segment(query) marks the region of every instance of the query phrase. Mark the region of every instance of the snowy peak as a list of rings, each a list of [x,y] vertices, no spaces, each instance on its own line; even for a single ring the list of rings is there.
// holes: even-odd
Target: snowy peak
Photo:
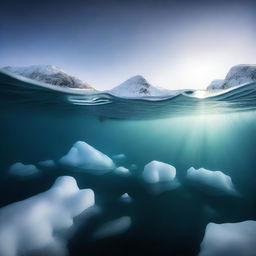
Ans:
[[[164,89],[151,85],[144,77],[140,75],[136,75],[110,90],[109,93],[119,97],[137,97],[158,96],[167,96],[171,95],[172,96],[176,95],[180,92],[179,91],[175,91]]]
[[[221,89],[225,81],[224,79],[217,79],[213,80],[207,88],[207,90],[217,90]]]
[[[241,64],[239,65],[233,66],[229,71],[224,80],[214,80],[207,88],[207,90],[216,90],[226,89],[246,83],[256,82],[256,65],[250,64]]]
[[[147,87],[147,88],[151,86],[150,85],[146,79],[142,76],[141,75],[138,75],[134,76],[122,83],[122,85],[126,85],[135,84],[142,86]]]
[[[130,97],[128,96],[142,95],[140,96],[146,95],[150,95],[150,88],[151,86],[143,76],[138,75],[133,77],[132,77],[114,88],[111,91],[111,93],[116,95],[119,96],[125,96]]]
[[[75,77],[70,75],[66,73],[61,69],[55,66],[51,65],[31,65],[33,66],[19,67],[10,67],[12,66],[3,67],[2,70],[18,75],[35,80],[39,82],[65,87],[73,88],[88,89],[94,89],[88,84]]]

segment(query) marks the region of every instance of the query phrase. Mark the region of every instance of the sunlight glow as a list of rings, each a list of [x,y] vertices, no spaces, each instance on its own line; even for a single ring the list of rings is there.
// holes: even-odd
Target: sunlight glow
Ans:
[[[219,63],[218,59],[211,54],[198,54],[198,55],[187,58],[182,59],[182,61],[177,67],[177,83],[187,87],[192,88],[204,89],[210,84],[213,79],[224,78],[228,70],[224,67],[227,66],[223,63]],[[206,87],[202,88],[202,85]]]

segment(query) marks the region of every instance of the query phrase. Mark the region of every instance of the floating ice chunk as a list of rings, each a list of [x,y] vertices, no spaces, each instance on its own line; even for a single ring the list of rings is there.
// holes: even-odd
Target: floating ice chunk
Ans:
[[[211,194],[219,195],[223,195],[224,194],[238,196],[239,194],[235,189],[230,176],[227,175],[220,171],[211,171],[203,168],[197,169],[196,170],[193,166],[187,170],[187,179],[190,183],[192,185],[202,189]]]
[[[114,174],[115,173],[122,176],[129,176],[131,174],[129,170],[129,169],[126,168],[122,166],[119,167],[114,170]]]
[[[122,162],[126,160],[126,155],[122,153],[114,155],[113,154],[112,158],[114,161],[120,163],[118,162]]]
[[[55,167],[55,161],[53,160],[43,160],[45,161],[41,161],[37,164],[41,167],[46,168],[51,168]]]
[[[36,252],[41,255],[49,255],[48,250],[55,253],[50,255],[66,255],[67,251],[66,244],[68,238],[64,238],[60,231],[67,231],[73,224],[73,218],[80,214],[85,210],[94,205],[94,192],[90,189],[85,189],[79,190],[75,179],[68,176],[58,177],[54,184],[49,190],[22,201],[11,204],[0,209],[0,255],[7,256],[11,256],[30,255]]]
[[[233,223],[229,223],[219,224],[209,223],[206,228],[205,234],[202,242],[200,251],[199,256],[225,256],[229,255],[236,256],[254,256],[256,251],[256,221],[243,221],[245,222]]]
[[[176,168],[169,164],[157,161],[152,161],[146,165],[145,166],[142,175],[143,180],[146,182],[146,187],[149,191],[150,192],[154,194],[159,194],[163,192],[175,189],[179,187],[180,185],[176,178]]]
[[[127,231],[130,227],[132,223],[131,217],[129,216],[124,216],[117,219],[105,223],[97,229],[93,235],[93,238],[96,239],[101,239],[113,236],[119,235]]]
[[[116,167],[113,161],[106,155],[102,153],[88,144],[84,142],[80,141],[77,141],[72,147],[68,153],[59,160],[60,164],[68,168],[72,168],[70,169],[75,170],[86,172],[89,172],[93,174],[103,174],[112,170]]]
[[[165,182],[169,182],[174,180],[176,175],[176,168],[172,166],[172,165],[157,161],[153,160],[155,161],[152,161],[146,165],[145,164],[144,170],[142,174],[142,176],[145,182],[155,184],[153,183]]]
[[[16,176],[20,176],[21,177],[33,175],[37,174],[41,171],[34,165],[30,164],[26,165],[20,162],[17,162],[10,166],[9,170],[9,174]]]
[[[131,203],[133,200],[128,193],[125,193],[120,196],[120,201],[123,202],[127,203]]]

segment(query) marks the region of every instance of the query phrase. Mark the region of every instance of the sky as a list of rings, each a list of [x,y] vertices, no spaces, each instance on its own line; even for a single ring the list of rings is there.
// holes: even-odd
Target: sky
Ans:
[[[68,1],[50,0],[10,0],[1,2],[0,17],[0,66],[24,66],[38,64],[51,64],[59,67],[68,73],[76,76],[87,82],[98,89],[109,89],[121,83],[134,75],[142,75],[153,85],[174,89],[190,88],[205,89],[213,79],[224,78],[231,66],[238,64],[256,64],[256,58],[256,14],[256,1],[244,0],[200,1],[136,0],[125,1],[119,0],[89,0],[85,1],[79,0]]]

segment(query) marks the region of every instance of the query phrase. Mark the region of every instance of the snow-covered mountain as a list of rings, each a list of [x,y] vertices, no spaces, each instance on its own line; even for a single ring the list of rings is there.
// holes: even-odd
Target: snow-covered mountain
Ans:
[[[49,84],[72,88],[89,89],[94,89],[93,87],[79,79],[64,72],[64,71],[57,67],[52,65],[31,65],[33,66],[19,67],[10,67],[12,66],[3,67],[2,70],[12,73],[41,82]]]
[[[113,95],[120,97],[136,97],[157,96],[174,96],[180,93],[182,91],[178,90],[169,90],[153,86],[147,82],[147,80],[143,77],[139,75],[132,77],[119,85],[108,91],[107,92]]]
[[[219,90],[224,83],[225,80],[223,79],[217,79],[213,80],[207,88],[207,90]]]
[[[238,86],[245,83],[256,82],[256,65],[244,64],[240,64],[242,65],[237,65],[232,67],[229,71],[224,80],[213,80],[211,84],[207,87],[207,90],[218,90],[232,88],[230,87]]]

